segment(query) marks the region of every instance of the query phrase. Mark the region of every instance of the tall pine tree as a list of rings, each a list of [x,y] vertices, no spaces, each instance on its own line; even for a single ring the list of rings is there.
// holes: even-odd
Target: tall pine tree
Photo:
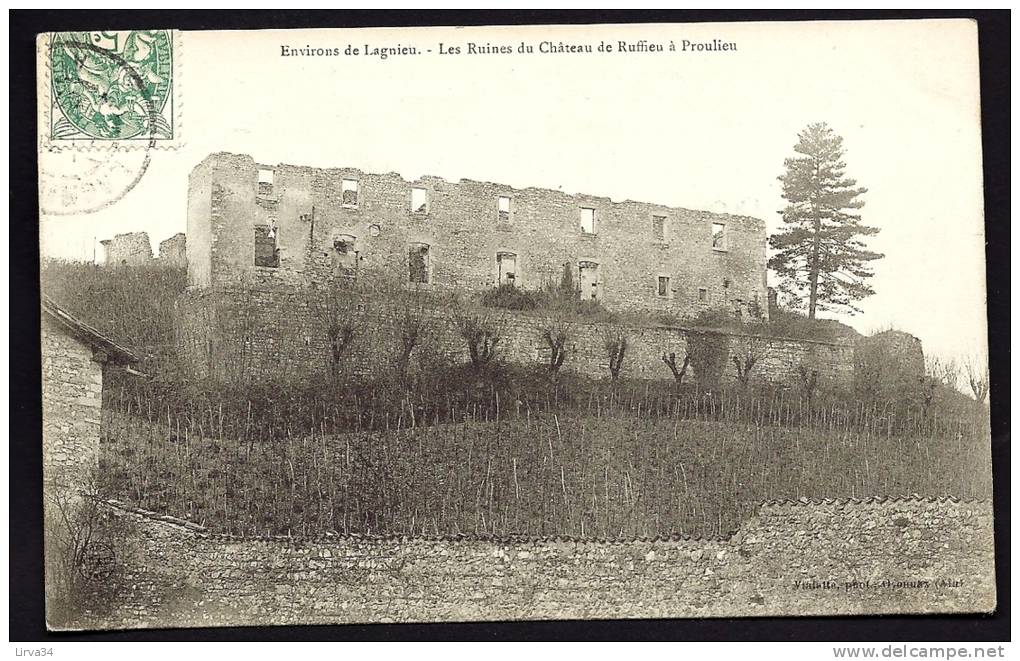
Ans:
[[[824,123],[814,123],[800,133],[794,149],[797,155],[784,161],[785,174],[779,177],[783,185],[783,197],[789,204],[781,211],[784,227],[768,239],[773,252],[768,264],[781,279],[780,289],[791,297],[795,305],[802,305],[806,292],[809,318],[815,318],[816,310],[848,310],[852,313],[860,311],[853,303],[875,293],[867,281],[874,275],[869,263],[884,256],[868,250],[862,238],[879,233],[877,228],[862,225],[857,211],[865,205],[860,196],[868,191],[845,175],[843,140]]]

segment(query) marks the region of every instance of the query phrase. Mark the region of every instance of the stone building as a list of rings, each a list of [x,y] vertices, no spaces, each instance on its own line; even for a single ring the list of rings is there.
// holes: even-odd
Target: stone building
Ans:
[[[186,247],[186,235],[183,233],[178,233],[173,236],[161,242],[159,246],[158,259],[166,265],[184,268],[187,266]]]
[[[187,222],[189,282],[193,288],[221,288],[243,280],[265,283],[305,284],[325,281],[331,275],[396,285],[475,292],[500,284],[535,289],[564,282],[566,273],[581,297],[597,299],[610,309],[688,315],[709,307],[766,313],[766,239],[764,223],[758,219],[592,196],[466,180],[451,183],[435,176],[408,182],[396,174],[372,174],[349,168],[322,169],[285,165],[260,165],[248,156],[220,153],[207,157],[190,174]]]
[[[94,493],[94,479],[100,452],[101,413],[104,371],[111,365],[128,366],[138,361],[136,355],[74,317],[44,295],[42,303],[41,337],[43,430],[42,446],[43,462],[44,571],[46,595],[46,619],[49,629],[68,629],[71,625],[70,613],[74,612],[82,568],[99,549],[92,541],[95,501],[86,496]]]
[[[137,356],[71,315],[44,295],[42,306],[42,368],[44,477],[48,485],[66,486],[80,483],[94,466],[98,454],[104,369],[109,365],[130,365],[138,361]]]
[[[151,245],[148,234],[144,232],[133,232],[124,234],[118,234],[112,239],[107,239],[100,241],[104,248],[104,263],[108,266],[135,265],[144,265],[149,263],[153,258]]]

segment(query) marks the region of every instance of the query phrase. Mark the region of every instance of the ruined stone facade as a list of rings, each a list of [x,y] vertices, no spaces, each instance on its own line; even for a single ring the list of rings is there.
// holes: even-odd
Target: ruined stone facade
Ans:
[[[189,181],[187,251],[189,290],[177,303],[176,334],[180,354],[196,376],[218,379],[322,374],[331,368],[329,300],[341,291],[369,292],[348,321],[355,327],[355,339],[345,360],[354,375],[382,377],[400,340],[394,335],[401,304],[396,300],[410,293],[428,299],[428,354],[460,363],[468,358],[454,318],[471,295],[501,284],[533,290],[570,282],[582,299],[594,298],[611,311],[627,313],[628,323],[571,322],[564,369],[597,378],[609,376],[605,336],[625,333],[629,347],[621,374],[625,378],[672,380],[662,355],[684,355],[689,330],[674,324],[707,309],[726,309],[742,317],[768,318],[764,223],[756,219],[530,188],[521,190],[502,185],[464,180],[454,183],[430,176],[410,183],[395,174],[375,175],[356,170],[260,165],[248,156],[219,153],[209,156],[192,171]],[[730,335],[726,336],[729,349],[744,356],[751,344],[760,354],[756,379],[795,384],[801,366],[818,371],[821,378],[844,384],[852,378],[853,358],[850,344]],[[482,311],[500,329],[499,360],[530,366],[548,360],[543,329],[566,321],[535,314]],[[727,359],[722,378],[736,378]]]
[[[882,364],[884,368],[904,375],[908,378],[915,379],[922,377],[925,371],[923,350],[921,340],[915,336],[905,332],[896,330],[886,330],[869,336],[860,338],[857,343],[858,353],[870,353],[869,359]]]
[[[100,242],[104,249],[104,259],[103,263],[107,266],[145,266],[155,262],[178,268],[187,268],[186,237],[185,233],[178,233],[159,243],[158,254],[154,259],[149,238],[147,232],[133,232],[115,235],[113,239],[105,239]]]
[[[433,176],[410,182],[395,174],[372,174],[349,168],[321,169],[286,165],[262,166],[247,156],[219,153],[209,156],[192,171],[189,182],[187,249],[190,285],[200,288],[217,288],[244,280],[298,284],[325,281],[332,275],[433,289],[476,292],[501,283],[533,289],[562,283],[565,271],[582,298],[596,298],[611,310],[631,310],[689,315],[707,307],[766,312],[766,240],[764,222],[754,218],[719,214],[535,188],[515,189],[505,185],[467,180],[452,183]]]
[[[924,357],[921,340],[905,331],[887,330],[870,336],[858,338],[854,345],[854,379],[856,388],[859,393],[882,398],[894,398],[904,393],[916,390],[925,373]]]
[[[186,243],[186,235],[183,233],[178,233],[173,236],[163,241],[159,245],[158,259],[166,265],[183,268],[187,268]]]
[[[108,266],[135,265],[144,265],[149,263],[153,257],[150,240],[146,232],[134,232],[115,235],[113,239],[107,239],[100,242],[104,248],[104,263]]]

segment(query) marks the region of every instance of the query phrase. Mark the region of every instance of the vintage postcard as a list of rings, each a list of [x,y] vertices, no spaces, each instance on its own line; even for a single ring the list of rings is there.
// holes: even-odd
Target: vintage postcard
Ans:
[[[47,623],[54,630],[344,623],[992,612],[995,602],[977,27],[963,20],[833,22],[333,29],[183,32],[140,24],[137,30],[45,33],[37,37]]]

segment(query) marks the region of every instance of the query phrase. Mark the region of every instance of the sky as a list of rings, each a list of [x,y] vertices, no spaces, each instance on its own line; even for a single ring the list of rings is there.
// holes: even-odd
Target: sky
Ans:
[[[398,172],[410,180],[425,174],[547,188],[761,217],[771,233],[780,226],[782,159],[792,156],[798,133],[811,122],[826,121],[845,141],[847,173],[867,189],[861,221],[881,229],[868,246],[886,256],[874,264],[874,295],[863,301],[858,316],[828,314],[866,333],[891,326],[921,337],[926,352],[948,357],[986,355],[984,250],[976,25],[964,20],[670,25],[205,32],[180,34],[178,85],[183,146],[155,152],[143,179],[118,203],[92,214],[41,217],[41,245],[44,256],[77,259],[103,258],[96,241],[129,231],[147,231],[154,244],[186,229],[187,173],[207,155],[218,150],[249,154],[260,162]],[[394,56],[282,57],[281,47],[344,48],[413,45],[420,55]],[[519,46],[523,42],[534,47],[534,54],[467,55],[467,43]],[[666,46],[663,52],[598,53],[598,44],[642,41]],[[542,42],[593,45],[592,54],[541,54]],[[736,43],[736,50],[683,52],[683,42],[713,42]]]

